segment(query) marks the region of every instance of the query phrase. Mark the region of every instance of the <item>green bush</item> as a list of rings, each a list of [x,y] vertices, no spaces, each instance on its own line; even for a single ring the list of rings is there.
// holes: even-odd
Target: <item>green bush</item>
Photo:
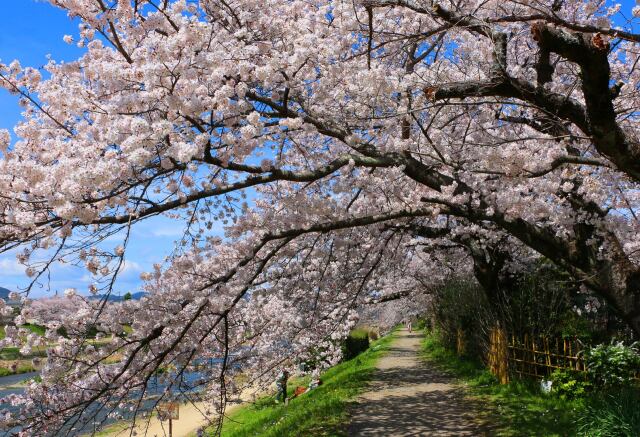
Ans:
[[[550,379],[552,383],[551,389],[553,393],[561,398],[570,400],[584,397],[592,386],[591,382],[586,379],[583,373],[566,369],[556,369],[551,375]]]
[[[369,336],[367,330],[353,330],[345,340],[342,347],[343,355],[343,359],[346,360],[352,359],[369,348]]]
[[[565,330],[565,321],[571,318],[573,303],[569,297],[575,294],[574,283],[570,281],[567,274],[552,263],[544,259],[536,262],[530,266],[530,270],[516,276],[508,289],[503,290],[498,295],[496,312],[505,325],[507,331],[518,336],[532,333],[547,336],[556,336]]]
[[[486,294],[476,282],[459,279],[454,279],[446,282],[434,292],[433,298],[430,309],[433,315],[433,330],[438,332],[439,337],[447,348],[456,348],[457,333],[460,328],[465,334],[466,346],[465,355],[478,359],[483,356],[487,348],[485,334],[494,324],[496,318],[492,315],[487,301]]]
[[[431,330],[431,324],[429,319],[425,317],[419,317],[413,325],[415,330]]]
[[[627,388],[620,390],[603,394],[590,400],[578,419],[578,435],[588,437],[636,437],[640,435],[640,391],[634,388]]]
[[[596,386],[600,387],[616,387],[629,385],[634,375],[640,368],[640,356],[637,343],[627,346],[622,341],[609,344],[600,344],[588,350],[585,355],[587,368],[591,379]]]

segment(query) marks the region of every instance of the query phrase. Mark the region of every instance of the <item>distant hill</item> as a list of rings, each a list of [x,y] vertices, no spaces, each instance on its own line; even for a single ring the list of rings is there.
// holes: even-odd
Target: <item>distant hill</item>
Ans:
[[[13,291],[3,287],[0,287],[0,299],[3,299],[8,305],[13,306],[20,306],[21,304],[20,300],[13,300],[9,299],[9,294]]]
[[[9,295],[9,293],[12,291],[3,287],[0,287],[0,298],[5,300],[8,299]]]
[[[106,297],[109,302],[119,302],[124,300],[124,295],[119,296],[117,295],[112,294],[107,297],[106,295],[100,295],[92,296],[91,299],[93,299],[100,300],[105,298]],[[132,300],[138,300],[145,296],[147,294],[144,292],[138,292],[136,293],[132,293]]]
[[[8,289],[0,286],[0,299],[9,300],[9,295],[12,291]],[[108,301],[113,302],[118,302],[124,300],[124,295],[119,296],[113,294],[108,296]],[[132,294],[132,300],[139,300],[147,294],[144,292],[137,292]],[[96,295],[89,298],[98,300],[99,299],[104,299],[105,295]]]

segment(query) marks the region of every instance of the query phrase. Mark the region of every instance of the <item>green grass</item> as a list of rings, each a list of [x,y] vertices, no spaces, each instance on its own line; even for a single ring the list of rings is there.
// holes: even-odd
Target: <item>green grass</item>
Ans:
[[[26,358],[20,353],[20,349],[17,347],[7,347],[0,349],[0,360],[21,360]],[[46,357],[46,350],[42,347],[37,347],[39,348],[34,348],[28,357]]]
[[[41,336],[45,336],[46,328],[43,326],[35,324],[26,324],[21,326],[21,327],[26,329]],[[6,336],[4,326],[0,326],[0,340],[5,338]]]
[[[19,360],[24,358],[19,352],[19,347],[6,347],[1,349],[0,350],[0,360]],[[46,328],[42,326],[34,324],[26,324],[21,326],[29,331],[37,334],[41,336],[44,336]],[[34,352],[30,356],[46,356],[46,351],[36,348]],[[5,338],[5,333],[4,328],[0,328],[0,339]]]
[[[636,437],[640,435],[640,390],[636,387],[627,387],[595,395],[587,400],[587,406],[578,419],[579,435],[587,437]]]
[[[40,336],[44,336],[46,332],[46,328],[43,326],[35,324],[26,324],[19,327],[24,328]]]
[[[17,374],[21,374],[25,373],[34,372],[35,370],[36,369],[32,366],[27,364],[17,365],[16,371],[12,371],[11,369],[3,367],[0,367],[0,377],[5,376]]]
[[[0,359],[7,360],[17,360],[21,358],[22,358],[22,356],[19,351],[19,347],[7,347],[0,349]]]
[[[479,399],[486,407],[482,414],[484,420],[495,425],[497,429],[491,434],[498,436],[577,436],[577,418],[584,408],[584,402],[580,400],[564,400],[552,395],[540,393],[538,381],[516,381],[503,385],[498,384],[493,375],[478,362],[459,358],[454,353],[443,346],[435,334],[427,334],[423,344],[423,356],[466,384],[472,397]]]
[[[351,360],[342,363],[326,371],[321,377],[323,384],[319,387],[294,399],[286,406],[274,402],[274,397],[265,397],[252,404],[235,410],[224,423],[222,435],[226,437],[259,436],[264,437],[299,436],[346,436],[347,408],[354,397],[364,389],[374,369],[377,361],[387,350],[393,338],[391,334],[372,343],[369,349]],[[291,392],[295,389],[295,384],[290,384]]]

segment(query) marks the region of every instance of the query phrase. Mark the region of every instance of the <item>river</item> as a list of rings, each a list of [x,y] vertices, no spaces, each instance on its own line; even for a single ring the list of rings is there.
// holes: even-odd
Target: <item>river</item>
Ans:
[[[120,418],[106,418],[107,413],[102,411],[100,403],[91,407],[95,410],[101,410],[91,421],[88,421],[81,426],[74,427],[69,435],[76,436],[87,434],[91,434],[95,426],[103,427],[123,419],[127,419],[131,417],[132,413],[122,410],[117,411],[124,417]],[[13,375],[0,377],[0,398],[13,394],[20,394],[24,392],[25,388],[21,383],[27,380],[38,376],[38,372],[31,372],[18,375]],[[185,394],[190,395],[195,395],[200,389],[194,387],[200,384],[203,374],[200,372],[188,372],[185,373],[180,385],[173,386],[171,391],[173,396],[176,400],[185,400]],[[168,384],[160,382],[162,378],[152,378],[149,384],[147,394],[144,401],[141,406],[140,411],[147,412],[153,408],[160,394],[164,392]],[[16,427],[4,432],[0,431],[0,437],[8,437],[19,431],[21,427]],[[0,409],[0,411],[8,409],[12,410],[15,408],[4,404]],[[131,398],[135,400],[135,395],[133,392]]]

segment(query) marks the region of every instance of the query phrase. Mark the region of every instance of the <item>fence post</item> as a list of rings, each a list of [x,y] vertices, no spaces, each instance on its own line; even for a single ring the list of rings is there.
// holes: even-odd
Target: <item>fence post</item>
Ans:
[[[509,382],[508,367],[508,347],[506,339],[506,335],[503,329],[498,327],[492,329],[490,336],[489,365],[489,368],[492,374],[495,375],[498,380],[501,384],[505,384]]]
[[[551,352],[549,344],[549,338],[545,336],[544,338],[543,336],[544,352],[545,352],[546,374],[549,377],[552,372],[552,367]]]
[[[526,332],[524,335],[523,348],[524,348],[522,357],[523,359],[523,373],[530,375],[532,375],[531,358],[531,349],[528,335]]]
[[[457,328],[457,333],[456,349],[458,357],[459,356],[463,356],[465,354],[466,350],[466,344],[465,339],[464,332],[461,328]]]
[[[536,378],[539,376],[538,373],[538,353],[536,340],[535,335],[532,334],[532,349],[531,347],[532,355],[532,360],[533,368],[534,372],[533,372]]]

